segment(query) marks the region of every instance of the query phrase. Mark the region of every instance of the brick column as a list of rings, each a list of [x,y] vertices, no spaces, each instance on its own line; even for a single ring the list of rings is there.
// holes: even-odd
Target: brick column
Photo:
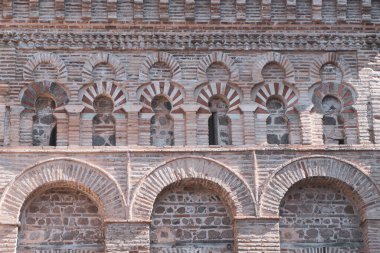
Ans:
[[[211,0],[210,13],[211,11],[211,20],[214,21],[220,21],[220,1],[222,0]]]
[[[313,133],[312,126],[313,126],[315,122],[313,122],[309,107],[307,106],[300,105],[295,107],[298,110],[300,118],[300,128],[302,140],[302,144],[307,145],[311,145],[313,142]]]
[[[128,122],[127,129],[127,133],[128,145],[138,145],[139,139],[139,111],[141,110],[142,106],[143,105],[135,104],[127,104],[124,109],[127,113],[127,124]]]
[[[143,18],[143,0],[134,0],[133,3],[133,10],[134,20],[142,20]]]
[[[55,15],[56,19],[61,20],[63,20],[65,17],[65,7],[64,0],[55,0]]]
[[[337,20],[338,22],[342,22],[346,21],[347,2],[347,0],[337,0]]]
[[[197,145],[197,126],[196,121],[197,123],[197,117],[196,113],[199,109],[199,105],[193,104],[185,104],[180,107],[184,110],[185,114],[185,135],[186,145]]]
[[[378,251],[380,247],[380,236],[379,238],[380,230],[380,219],[368,219],[363,222],[361,226],[362,226],[364,234],[364,244],[365,248],[364,252],[378,252]]]
[[[118,252],[122,252],[149,253],[150,244],[149,237],[150,221],[142,222],[133,222],[120,221],[109,223],[105,222],[105,238],[106,252],[111,252],[115,253]]]
[[[7,121],[6,123],[7,118],[6,113],[6,105],[4,104],[0,104],[0,119],[3,119],[0,122],[0,146],[3,146],[5,144],[4,141],[6,138],[6,129]]]
[[[255,143],[255,118],[254,111],[256,110],[257,106],[252,104],[241,104],[240,107],[243,113],[243,126],[244,138],[243,136],[244,141],[244,145],[254,145]]]
[[[91,7],[91,0],[82,0],[82,19],[85,20],[91,19],[92,14]]]
[[[184,115],[179,113],[175,113],[170,115],[173,117],[174,123],[174,145],[177,146],[184,146],[186,142],[185,133],[185,124]]]
[[[279,219],[275,217],[273,218],[266,218],[246,217],[241,219],[237,218],[235,221],[235,246],[236,252],[267,253],[280,253],[279,223]]]
[[[168,21],[169,17],[169,0],[159,0],[159,17],[161,21]]]
[[[370,0],[365,0],[363,1],[362,2],[362,20],[363,22],[367,22],[371,21],[371,15],[372,1]]]
[[[271,0],[264,0],[262,1],[261,12],[261,20],[263,21],[267,21],[271,20]]]
[[[186,21],[194,21],[195,19],[195,0],[185,0],[185,17]]]
[[[6,224],[2,222],[0,224],[0,253],[14,253],[16,252],[17,242],[18,228],[18,224]]]
[[[127,144],[128,134],[127,127],[128,121],[125,115],[120,113],[116,114],[113,114],[113,115],[115,119],[115,126],[116,142],[116,146],[126,146]]]
[[[287,19],[288,21],[292,21],[296,20],[296,0],[288,0],[286,1],[287,3]]]
[[[111,20],[116,20],[117,18],[117,0],[107,0],[107,9],[108,19]]]
[[[80,114],[84,107],[83,105],[66,105],[65,108],[68,113],[69,117],[68,118],[68,142],[69,146],[76,146],[80,145]]]
[[[38,19],[39,17],[39,0],[30,0],[29,3],[29,10],[30,10],[29,14],[29,18],[34,19]]]
[[[236,17],[238,21],[243,21],[243,23],[246,19],[246,0],[236,0]]]
[[[259,113],[261,114],[256,114],[255,121],[255,125],[254,130],[255,128],[255,141],[257,145],[263,145],[267,144],[267,130],[266,119],[268,118],[269,114],[265,113]]]
[[[322,0],[312,0],[312,20],[315,21],[321,21],[322,19],[322,11],[321,13],[322,6]]]
[[[13,1],[9,0],[4,0],[3,3],[3,18],[8,19],[8,18],[12,18],[13,16]]]
[[[356,110],[356,119],[350,119],[348,115],[344,118],[345,135],[347,139],[347,144],[367,144],[371,143],[370,140],[368,116],[368,107],[366,102],[362,101],[358,101],[358,104],[352,107]]]
[[[18,146],[21,144],[19,143],[20,137],[20,118],[21,112],[25,109],[23,108],[25,107],[16,105],[10,107],[11,111],[10,112],[10,142],[11,146]]]

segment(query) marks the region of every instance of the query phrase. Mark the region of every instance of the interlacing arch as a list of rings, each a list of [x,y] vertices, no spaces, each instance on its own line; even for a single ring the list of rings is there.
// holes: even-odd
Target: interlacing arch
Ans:
[[[230,84],[226,82],[213,81],[207,84],[200,86],[196,91],[196,100],[204,110],[209,111],[209,101],[211,97],[216,96],[220,96],[226,99],[228,103],[228,111],[232,111],[238,108],[240,104],[241,100],[240,95],[237,89]]]
[[[47,185],[52,185],[69,184],[73,187],[82,188],[94,195],[101,201],[100,206],[104,207],[105,218],[110,220],[121,219],[126,219],[126,207],[124,195],[119,185],[113,177],[103,170],[94,166],[83,162],[68,158],[61,158],[46,161],[33,166],[25,170],[11,181],[6,188],[0,200],[0,223],[11,224],[17,224],[22,206],[29,196],[36,190]]]
[[[249,187],[242,177],[227,167],[213,160],[199,157],[182,157],[167,162],[148,173],[139,183],[133,194],[134,197],[131,202],[130,217],[134,220],[150,220],[153,205],[159,193],[166,187],[176,182],[183,180],[194,180],[195,184],[198,181],[208,181],[217,186],[220,190],[220,196],[227,200],[232,212],[236,216],[253,216],[256,214],[255,207],[255,199],[253,194]]]
[[[172,81],[153,81],[140,87],[137,92],[139,100],[143,103],[143,107],[151,111],[151,102],[154,97],[161,95],[165,96],[171,103],[172,107],[172,112],[174,112],[180,108],[184,101],[184,92],[182,86]]]
[[[322,105],[322,100],[327,96],[333,96],[339,99],[342,104],[341,113],[353,112],[353,106],[356,100],[356,93],[346,84],[342,83],[328,82],[323,83],[318,83],[313,91],[312,100],[314,104],[316,109],[319,110],[319,113],[323,113],[319,105]]]
[[[253,97],[254,102],[256,103],[258,107],[256,111],[258,113],[268,113],[266,103],[270,97],[281,97],[286,107],[286,111],[289,112],[293,110],[298,101],[298,96],[294,88],[288,85],[281,83],[271,83],[262,85],[259,89],[254,92]]]
[[[81,89],[80,94],[79,92],[79,97],[82,102],[87,109],[92,112],[95,112],[93,105],[94,100],[101,95],[105,95],[110,97],[114,103],[113,112],[117,112],[121,110],[127,102],[127,94],[125,90],[121,86],[115,82],[109,81],[98,81],[94,83],[89,85],[88,85]]]
[[[285,165],[268,178],[263,189],[260,199],[260,215],[265,216],[278,216],[280,204],[287,191],[295,184],[301,180],[315,177],[324,178],[331,181],[331,179],[349,186],[360,199],[360,206],[356,206],[361,214],[363,220],[366,219],[378,218],[376,213],[380,211],[380,194],[379,190],[366,173],[362,171],[356,166],[346,161],[331,157],[325,156],[314,156],[312,157],[300,158]]]
[[[63,85],[56,82],[48,81],[41,81],[37,82],[33,82],[22,89],[20,93],[20,97],[21,103],[25,108],[33,110],[35,109],[35,103],[39,96],[44,95],[50,96],[54,100],[55,104],[55,109],[56,111],[60,109],[69,102],[69,93],[67,89]]]

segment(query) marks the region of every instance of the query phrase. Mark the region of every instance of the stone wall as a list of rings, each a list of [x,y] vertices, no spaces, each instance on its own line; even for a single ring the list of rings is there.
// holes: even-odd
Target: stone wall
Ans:
[[[281,251],[286,252],[295,252],[297,248],[304,248],[305,252],[309,248],[320,248],[320,250],[334,248],[351,252],[362,252],[363,248],[363,233],[360,224],[360,218],[355,207],[349,199],[351,196],[331,185],[325,185],[317,179],[297,183],[288,191],[284,198],[280,208],[280,229]]]
[[[211,190],[204,187],[193,182],[186,182],[181,184],[167,187],[157,199],[153,208],[151,230],[150,229],[151,252],[159,253],[163,252],[190,251],[194,250],[200,252],[233,252],[233,233],[232,218],[227,207],[219,196]]]
[[[20,224],[18,240],[17,252],[23,252],[27,253],[38,252],[49,252],[53,249],[59,252],[79,252],[78,250],[89,252],[104,252],[104,242],[103,221],[98,206],[84,194],[78,191],[68,188],[53,188],[46,191],[40,191],[35,193],[26,203],[20,216]]]

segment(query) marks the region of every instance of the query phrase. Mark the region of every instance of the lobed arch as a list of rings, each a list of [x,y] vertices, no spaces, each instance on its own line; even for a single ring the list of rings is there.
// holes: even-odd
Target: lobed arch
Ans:
[[[152,99],[156,96],[161,95],[165,96],[171,102],[172,106],[172,112],[179,110],[184,101],[184,91],[182,86],[174,82],[164,81],[152,81],[147,84],[143,85],[139,88],[137,92],[140,102],[142,102],[144,108],[151,110],[151,103]]]
[[[219,95],[226,99],[229,107],[227,111],[232,111],[240,107],[241,98],[240,91],[228,83],[226,82],[210,82],[210,83],[202,85],[196,89],[195,96],[197,101],[204,110],[209,111],[209,105],[208,105],[210,98],[214,96]]]
[[[198,80],[202,82],[208,81],[207,74],[207,69],[214,63],[221,63],[226,67],[230,74],[230,81],[235,82],[239,81],[239,70],[237,65],[235,61],[229,56],[225,53],[221,52],[214,52],[202,58],[199,63],[197,72]]]
[[[261,194],[260,203],[260,215],[265,216],[278,216],[281,202],[287,191],[296,183],[302,180],[311,178],[318,177],[328,180],[334,180],[347,186],[359,197],[362,210],[361,211],[363,220],[377,218],[379,209],[380,191],[370,177],[357,166],[351,163],[334,157],[326,156],[312,156],[310,157],[302,157],[294,160],[284,165],[272,175],[267,180]]]
[[[126,71],[124,66],[120,60],[114,55],[107,53],[102,52],[91,56],[89,60],[83,65],[82,74],[82,78],[85,83],[89,83],[93,82],[93,71],[97,65],[101,64],[103,63],[108,65],[111,66],[115,74],[115,80],[120,81],[124,81],[126,77]]]
[[[165,63],[168,66],[172,73],[172,80],[178,80],[182,79],[182,70],[178,62],[174,57],[172,54],[165,52],[156,52],[147,56],[145,60],[141,65],[139,75],[139,81],[144,82],[150,81],[149,72],[153,65],[159,62]]]
[[[343,77],[343,81],[349,81],[352,77],[352,71],[350,71],[349,65],[345,63],[345,61],[341,59],[339,59],[339,56],[334,52],[328,52],[316,58],[310,67],[310,77],[313,83],[321,82],[320,70],[322,66],[326,64],[331,63],[335,65],[342,71]]]
[[[56,111],[64,107],[69,101],[69,92],[64,85],[56,82],[48,81],[41,81],[37,82],[33,82],[25,86],[21,91],[19,96],[22,104],[25,108],[33,110],[35,109],[35,102],[39,95],[46,95],[51,96],[55,103]]]
[[[255,199],[253,194],[249,187],[242,177],[223,164],[208,158],[200,157],[183,157],[176,158],[161,165],[147,174],[139,183],[133,195],[134,196],[131,202],[130,216],[132,220],[150,220],[152,209],[157,196],[161,193],[164,188],[174,183],[184,180],[190,180],[209,181],[221,188],[233,207],[232,213],[236,216],[253,216],[256,214],[255,205]]]
[[[49,52],[39,52],[30,57],[26,64],[24,65],[23,72],[23,79],[29,81],[35,80],[34,79],[33,74],[35,69],[42,63],[47,63],[53,65],[54,67],[57,71],[57,80],[53,80],[59,82],[66,82],[68,74],[66,66],[63,60],[57,55],[53,53]]]
[[[295,88],[289,85],[281,83],[268,83],[270,84],[265,84],[260,87],[253,92],[253,99],[257,106],[256,113],[268,113],[266,105],[268,99],[273,96],[277,97],[281,97],[286,107],[286,112],[290,112],[295,109],[295,105],[297,104],[298,100],[298,93]]]
[[[118,219],[122,220],[126,219],[126,205],[124,196],[120,187],[114,178],[102,169],[80,161],[69,158],[60,158],[58,159],[53,159],[39,163],[25,170],[11,181],[6,188],[0,200],[0,217],[2,223],[11,224],[17,224],[22,207],[24,203],[32,193],[44,186],[49,185],[62,183],[66,184],[70,183],[73,187],[84,188],[101,200],[101,204],[104,208],[105,219],[112,220]]]
[[[343,83],[325,82],[327,83],[319,83],[313,86],[311,90],[312,92],[311,96],[314,107],[319,113],[323,113],[322,108],[319,107],[322,105],[322,101],[326,95],[330,95],[335,96],[342,103],[342,107],[341,112],[343,113],[347,113],[355,111],[354,107],[357,97],[356,91],[347,84]]]
[[[261,55],[257,57],[256,58],[253,65],[252,75],[253,83],[256,83],[255,84],[264,82],[264,78],[262,76],[262,69],[268,64],[274,62],[278,64],[284,69],[285,75],[286,77],[284,81],[288,83],[293,83],[295,82],[294,77],[295,79],[295,71],[293,65],[287,57],[277,52],[268,52],[266,53]]]
[[[116,112],[120,111],[124,107],[127,102],[127,97],[128,99],[127,93],[120,85],[114,82],[110,81],[97,81],[94,83],[86,86],[81,89],[79,93],[79,97],[85,107],[91,112],[95,112],[93,105],[95,98],[101,95],[105,95],[110,97],[114,103],[114,107],[113,111]]]

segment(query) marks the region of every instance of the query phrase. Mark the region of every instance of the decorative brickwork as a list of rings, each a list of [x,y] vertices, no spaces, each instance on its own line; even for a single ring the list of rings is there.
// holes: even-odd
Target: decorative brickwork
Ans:
[[[2,196],[0,203],[1,222],[17,223],[22,206],[27,198],[37,189],[46,185],[53,185],[66,184],[71,187],[75,187],[87,192],[100,201],[98,204],[103,209],[107,219],[121,219],[125,218],[125,200],[116,182],[105,172],[97,168],[82,163],[67,159],[59,159],[50,161],[31,167],[16,177],[14,181],[9,184]],[[17,201],[13,198],[17,195]]]
[[[0,7],[0,253],[146,253],[150,252],[165,253],[375,253],[380,252],[380,145],[380,0],[47,0],[2,0]]]
[[[123,65],[117,57],[111,54],[107,53],[98,53],[100,54],[92,55],[91,57],[83,66],[82,75],[83,81],[87,83],[91,83],[94,79],[94,71],[99,64],[104,64],[108,65],[112,68],[114,76],[114,80],[121,81],[126,79],[126,74],[125,69]]]
[[[23,69],[24,69],[23,76],[24,80],[29,81],[33,81],[31,80],[37,81],[34,75],[34,71],[38,68],[40,64],[47,64],[51,66],[52,66],[55,71],[55,76],[56,78],[49,81],[63,82],[67,81],[67,75],[68,75],[65,63],[64,62],[58,55],[48,52],[46,53],[38,53],[32,56],[25,65]],[[37,80],[41,82],[41,79]]]
[[[379,190],[369,177],[360,170],[352,165],[332,158],[316,157],[312,158],[305,158],[297,160],[285,166],[270,177],[267,184],[264,189],[260,200],[261,206],[261,215],[277,215],[279,211],[280,202],[289,188],[294,184],[304,179],[316,177],[324,177],[326,180],[333,179],[341,184],[349,186],[359,197],[360,206],[357,206],[361,215],[362,219],[369,218],[374,218],[373,215],[377,216],[376,211],[379,207],[375,199],[377,199],[379,195]]]
[[[153,206],[155,198],[166,186],[179,181],[192,178],[197,182],[205,182],[206,185],[209,180],[211,185],[217,186],[219,194],[228,201],[227,204],[235,216],[247,216],[255,214],[255,202],[251,191],[249,191],[243,179],[227,168],[211,160],[193,157],[195,158],[185,158],[173,160],[163,165],[152,171],[140,182],[133,199],[132,204],[132,209],[131,217],[135,219],[140,219],[144,220],[149,219]],[[236,187],[241,189],[238,193],[228,190]]]

